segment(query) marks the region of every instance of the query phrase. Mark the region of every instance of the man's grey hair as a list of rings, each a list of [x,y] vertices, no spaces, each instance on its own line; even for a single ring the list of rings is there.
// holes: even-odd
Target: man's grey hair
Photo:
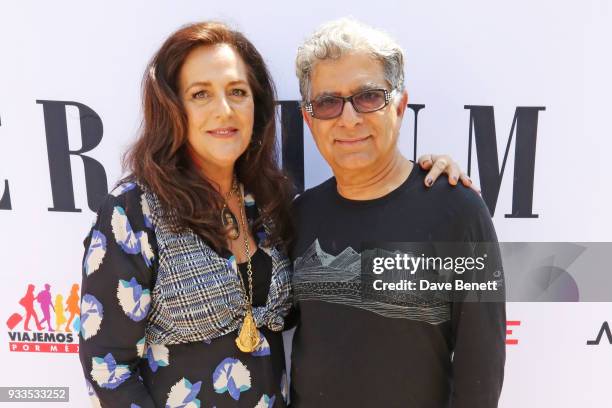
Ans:
[[[304,101],[309,100],[310,96],[311,76],[316,63],[321,60],[332,59],[337,59],[348,53],[357,52],[369,53],[374,58],[382,62],[386,80],[392,88],[403,92],[404,86],[404,58],[402,49],[394,39],[386,33],[351,18],[341,18],[324,24],[317,29],[313,35],[309,38],[298,48],[296,60],[296,74],[298,78],[301,96]]]

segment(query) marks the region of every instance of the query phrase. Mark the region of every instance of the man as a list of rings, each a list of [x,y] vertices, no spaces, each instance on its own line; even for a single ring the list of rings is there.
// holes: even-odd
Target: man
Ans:
[[[293,289],[299,322],[293,341],[291,384],[291,401],[293,407],[446,407],[485,408],[497,406],[503,380],[505,353],[505,306],[503,302],[490,303],[442,302],[425,304],[364,298],[359,288],[360,248],[365,241],[408,242],[497,242],[487,207],[476,193],[461,186],[454,188],[444,183],[434,184],[428,192],[424,185],[431,185],[425,172],[402,155],[396,146],[408,98],[403,82],[403,56],[401,48],[385,34],[348,18],[325,24],[299,48],[296,63],[303,103],[303,115],[319,150],[332,169],[335,177],[305,192],[295,200],[297,238],[291,255],[294,263]],[[499,266],[498,252],[491,261]]]

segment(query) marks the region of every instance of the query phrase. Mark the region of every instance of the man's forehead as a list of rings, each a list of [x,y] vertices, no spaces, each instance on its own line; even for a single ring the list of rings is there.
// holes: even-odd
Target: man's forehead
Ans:
[[[313,94],[324,93],[335,93],[358,92],[362,89],[383,87],[387,86],[382,62],[374,58],[367,54],[362,53],[358,54],[349,54],[336,59],[330,59],[319,61],[314,66],[311,77],[311,90]]]

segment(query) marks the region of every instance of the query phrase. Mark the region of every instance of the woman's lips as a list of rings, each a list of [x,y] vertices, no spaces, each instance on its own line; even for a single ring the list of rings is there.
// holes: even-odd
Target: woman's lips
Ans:
[[[214,137],[221,138],[230,138],[234,136],[238,133],[238,129],[236,128],[230,127],[226,127],[224,128],[220,128],[209,130],[206,133]]]

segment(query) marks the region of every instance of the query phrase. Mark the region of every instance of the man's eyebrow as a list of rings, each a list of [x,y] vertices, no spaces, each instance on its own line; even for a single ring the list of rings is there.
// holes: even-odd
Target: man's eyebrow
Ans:
[[[374,82],[367,82],[369,83],[362,84],[355,88],[351,88],[351,95],[368,90],[373,89],[385,89],[386,87],[378,83]],[[341,96],[341,92],[326,91],[322,91],[317,94],[312,98],[313,100],[321,97],[328,96]]]
[[[385,87],[378,83],[373,82],[369,82],[361,85],[356,88],[350,89],[353,94],[373,89],[385,89]]]
[[[327,91],[323,91],[318,93],[312,98],[313,100],[321,97],[330,96],[339,96],[342,94],[339,92]]]

